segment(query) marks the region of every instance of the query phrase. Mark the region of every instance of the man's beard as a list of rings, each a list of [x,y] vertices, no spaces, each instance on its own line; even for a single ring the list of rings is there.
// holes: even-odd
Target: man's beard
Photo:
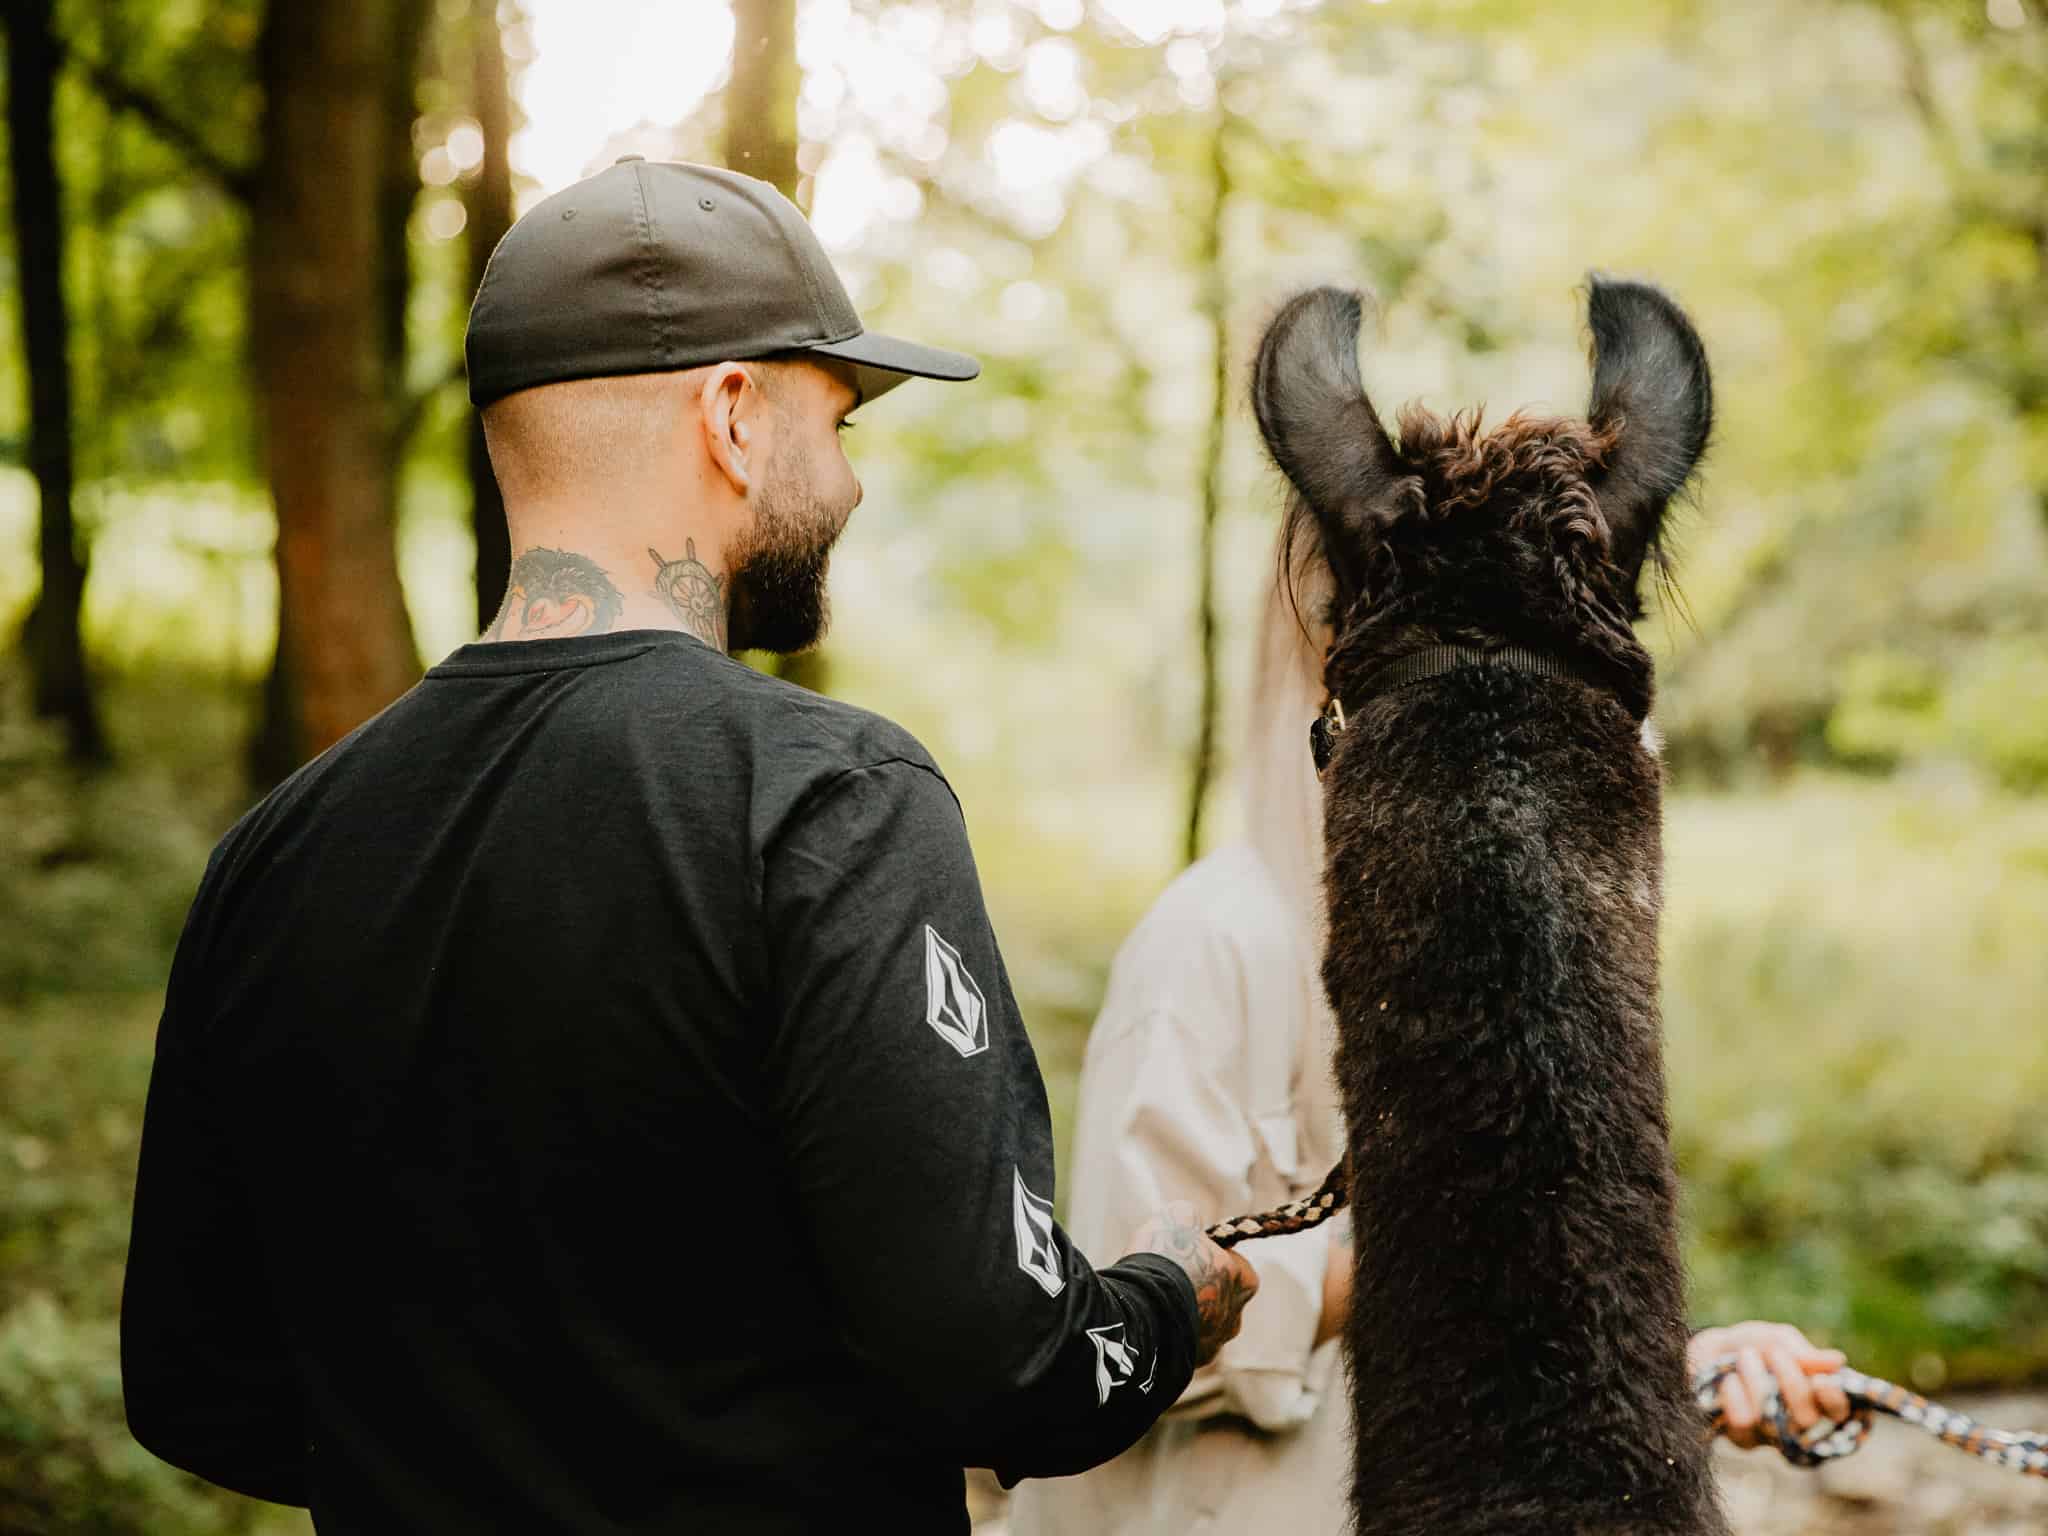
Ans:
[[[819,503],[808,475],[808,466],[786,439],[772,456],[758,501],[754,527],[730,551],[729,649],[757,649],[785,655],[802,651],[818,643],[830,623],[826,583],[831,550],[849,515]]]

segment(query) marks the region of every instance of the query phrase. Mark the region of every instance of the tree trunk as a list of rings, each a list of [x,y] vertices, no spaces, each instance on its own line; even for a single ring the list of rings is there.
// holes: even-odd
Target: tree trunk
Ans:
[[[770,182],[794,202],[799,186],[797,104],[800,82],[796,56],[795,0],[734,0],[735,33],[732,78],[726,93],[725,158],[728,167]],[[822,648],[798,655],[770,658],[772,673],[816,692],[827,692],[830,667]]]
[[[398,577],[395,537],[399,415],[392,393],[403,326],[393,324],[395,261],[402,261],[403,209],[396,194],[396,138],[409,135],[419,0],[353,0],[345,6],[272,0],[259,49],[265,92],[263,154],[252,210],[251,349],[265,432],[265,458],[278,520],[279,630],[276,670],[266,696],[274,712],[255,744],[253,769],[266,782],[336,741],[409,687],[419,673],[416,648]],[[408,78],[402,93],[391,83],[394,69]]]
[[[770,182],[794,201],[799,178],[797,126],[798,70],[796,57],[795,0],[734,0],[735,33],[732,78],[727,90],[725,152],[728,167]]]
[[[497,0],[474,0],[471,22],[473,31],[474,107],[485,149],[478,178],[469,191],[467,229],[471,294],[480,286],[488,259],[513,222],[513,192],[508,153],[511,124],[510,91]],[[479,413],[472,411],[468,428],[468,461],[472,492],[471,520],[475,539],[475,578],[478,633],[486,630],[506,592],[509,576],[510,550],[502,496],[491,467]]]
[[[1197,739],[1191,770],[1188,813],[1183,850],[1185,861],[1191,863],[1199,856],[1206,803],[1213,777],[1219,697],[1217,644],[1218,626],[1215,589],[1216,530],[1220,508],[1221,472],[1229,409],[1228,299],[1223,264],[1224,223],[1231,186],[1226,140],[1229,128],[1228,111],[1220,105],[1211,143],[1211,203],[1202,237],[1200,255],[1205,310],[1212,332],[1212,407],[1201,472],[1197,624],[1202,677]]]
[[[384,106],[382,172],[379,185],[378,235],[383,247],[378,269],[382,297],[383,351],[388,409],[401,420],[407,416],[407,322],[412,288],[410,219],[422,186],[412,131],[417,114],[417,87],[429,13],[428,0],[393,0],[390,39],[381,62]],[[403,458],[407,437],[402,429],[394,439],[394,455]]]
[[[84,655],[80,618],[87,568],[79,547],[73,512],[74,464],[68,315],[63,283],[65,224],[54,158],[54,85],[60,57],[51,29],[52,0],[15,0],[1,9],[8,41],[7,116],[20,315],[29,391],[28,462],[39,490],[41,590],[24,629],[23,643],[32,678],[36,712],[63,723],[72,755],[81,762],[98,760],[106,754]]]

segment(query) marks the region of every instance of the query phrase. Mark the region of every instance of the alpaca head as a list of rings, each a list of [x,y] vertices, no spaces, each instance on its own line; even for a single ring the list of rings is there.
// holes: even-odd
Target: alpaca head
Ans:
[[[1684,488],[1707,442],[1712,418],[1711,385],[1702,342],[1679,307],[1654,287],[1593,276],[1590,287],[1593,383],[1585,421],[1516,415],[1487,432],[1476,411],[1443,420],[1414,405],[1400,413],[1398,442],[1390,437],[1361,383],[1356,344],[1366,301],[1359,293],[1318,287],[1284,305],[1261,342],[1253,382],[1253,401],[1265,442],[1295,491],[1288,514],[1290,548],[1318,550],[1331,576],[1333,642],[1325,674],[1332,693],[1415,644],[1519,645],[1557,656],[1610,686],[1639,713],[1648,708],[1649,661],[1632,634],[1644,567],[1661,561],[1659,544],[1667,503]]]

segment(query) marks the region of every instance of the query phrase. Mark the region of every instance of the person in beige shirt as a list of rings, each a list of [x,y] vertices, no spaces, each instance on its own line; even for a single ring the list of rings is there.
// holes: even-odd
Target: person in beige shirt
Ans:
[[[1107,1261],[1136,1222],[1172,1201],[1191,1201],[1209,1220],[1267,1208],[1312,1191],[1345,1150],[1341,1112],[1331,1069],[1334,1023],[1320,984],[1322,838],[1319,791],[1308,747],[1308,726],[1322,707],[1321,649],[1308,596],[1296,607],[1278,581],[1267,594],[1254,661],[1243,777],[1245,835],[1191,865],[1169,886],[1118,951],[1084,1059],[1072,1156],[1069,1234],[1092,1260]],[[1241,1330],[1144,1438],[1118,1458],[1079,1476],[1023,1483],[1011,1504],[1010,1536],[1181,1536],[1205,1530],[1276,1531],[1302,1536],[1348,1528],[1351,1412],[1338,1338],[1349,1299],[1351,1225],[1344,1215],[1321,1227],[1256,1244],[1260,1295],[1244,1312]],[[1688,1351],[1695,1367],[1726,1352],[1739,1355],[1743,1369],[1722,1388],[1732,1441],[1755,1445],[1756,1406],[1774,1376],[1798,1427],[1848,1416],[1848,1404],[1826,1373],[1842,1362],[1785,1325],[1750,1323],[1701,1331]]]

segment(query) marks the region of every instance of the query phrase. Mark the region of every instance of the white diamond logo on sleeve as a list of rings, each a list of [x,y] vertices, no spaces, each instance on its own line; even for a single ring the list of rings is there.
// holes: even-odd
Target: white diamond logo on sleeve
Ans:
[[[1058,1296],[1068,1283],[1053,1233],[1052,1202],[1041,1198],[1027,1188],[1020,1171],[1013,1168],[1013,1216],[1017,1245],[1017,1266],[1051,1296]]]
[[[1100,1404],[1105,1406],[1113,1389],[1131,1380],[1135,1373],[1136,1358],[1124,1339],[1124,1324],[1116,1323],[1085,1330],[1096,1349],[1096,1382]],[[1152,1383],[1149,1377],[1140,1389],[1149,1392]]]
[[[926,923],[925,928],[925,973],[927,984],[927,1022],[934,1031],[963,1057],[971,1057],[987,1049],[989,1043],[987,1011],[983,993],[965,966],[959,951]]]

